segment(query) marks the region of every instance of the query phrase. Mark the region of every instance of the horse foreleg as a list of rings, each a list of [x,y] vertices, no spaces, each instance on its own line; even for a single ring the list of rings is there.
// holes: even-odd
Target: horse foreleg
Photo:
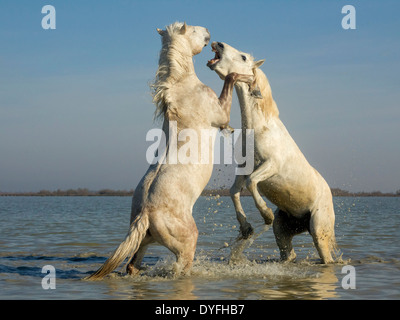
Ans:
[[[219,126],[221,130],[229,127],[230,113],[232,102],[232,97],[234,85],[237,81],[249,83],[249,84],[253,82],[254,78],[253,76],[234,73],[231,73],[226,76],[224,81],[224,85],[219,98],[219,103],[222,108],[223,117]]]
[[[241,175],[237,175],[234,183],[230,190],[230,194],[235,208],[236,214],[237,219],[240,225],[240,231],[244,239],[246,239],[255,232],[250,223],[248,222],[240,201],[240,193],[245,184],[247,176]]]
[[[249,190],[253,197],[255,204],[264,220],[266,224],[271,224],[274,219],[274,215],[271,209],[267,206],[266,202],[262,198],[257,187],[258,183],[267,179],[272,176],[273,168],[271,161],[267,161],[258,167],[247,179],[246,187]]]

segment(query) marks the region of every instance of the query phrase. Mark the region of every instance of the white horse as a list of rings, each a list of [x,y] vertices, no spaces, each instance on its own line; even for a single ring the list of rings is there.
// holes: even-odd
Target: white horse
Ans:
[[[255,170],[248,176],[236,176],[235,182],[230,190],[243,238],[248,238],[254,231],[250,224],[246,221],[246,217],[240,202],[240,193],[244,184],[251,193],[258,209],[267,224],[273,223],[273,229],[282,260],[291,261],[297,257],[292,246],[292,240],[293,236],[308,230],[312,237],[323,263],[329,263],[333,261],[332,254],[336,249],[334,230],[335,217],[331,191],[325,180],[308,162],[296,144],[279,118],[279,112],[272,95],[270,86],[266,76],[259,68],[265,60],[255,61],[251,55],[239,51],[224,43],[218,42],[212,42],[212,48],[216,55],[207,65],[223,79],[231,72],[254,75],[254,82],[250,85],[236,82],[235,87],[240,103],[243,134],[248,129],[254,129],[254,144]],[[259,191],[278,207],[275,214],[267,206]]]
[[[197,144],[201,144],[201,130],[207,129],[213,133],[207,154],[212,155],[214,146],[214,139],[219,128],[227,126],[229,122],[233,88],[236,81],[252,82],[253,76],[243,76],[233,73],[227,76],[219,99],[214,91],[202,83],[195,74],[192,56],[200,53],[209,42],[211,36],[206,28],[198,26],[191,26],[177,22],[166,27],[166,30],[156,29],[162,37],[162,47],[159,60],[159,66],[153,88],[153,100],[156,105],[156,115],[163,118],[163,127],[167,140],[167,148],[158,163],[151,165],[135,190],[132,202],[131,225],[125,239],[98,271],[91,275],[88,279],[101,279],[120,265],[128,256],[132,257],[127,267],[127,272],[133,275],[138,273],[142,259],[149,244],[157,242],[172,251],[177,258],[172,271],[177,275],[188,273],[192,266],[197,242],[198,232],[192,213],[193,206],[211,177],[213,166],[212,160],[205,163],[177,163],[170,153],[179,152],[185,141],[178,141],[169,135],[170,122],[174,122],[178,134],[188,128],[199,137]]]

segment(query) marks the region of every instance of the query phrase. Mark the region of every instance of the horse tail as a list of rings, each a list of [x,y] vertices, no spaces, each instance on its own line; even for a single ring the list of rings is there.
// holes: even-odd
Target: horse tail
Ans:
[[[124,240],[102,266],[94,273],[88,277],[85,278],[85,280],[100,280],[119,266],[128,256],[132,257],[136,253],[139,248],[140,244],[144,238],[149,227],[149,218],[146,212],[143,212],[137,216],[135,220],[131,223],[130,228]]]

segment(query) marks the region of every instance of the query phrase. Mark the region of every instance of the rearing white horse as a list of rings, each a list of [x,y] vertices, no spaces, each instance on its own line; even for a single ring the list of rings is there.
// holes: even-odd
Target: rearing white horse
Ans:
[[[180,151],[187,141],[173,141],[174,137],[169,136],[170,122],[175,122],[177,130],[177,135],[185,129],[190,129],[198,138],[197,145],[201,146],[202,130],[209,130],[214,135],[205,137],[208,141],[208,155],[213,155],[214,139],[219,128],[225,128],[229,122],[234,82],[239,81],[252,82],[253,77],[234,73],[227,76],[219,99],[212,89],[203,84],[196,75],[193,63],[193,56],[200,53],[210,40],[210,35],[206,27],[192,26],[181,23],[173,23],[164,30],[156,29],[162,37],[162,46],[156,78],[153,87],[154,92],[153,100],[157,107],[156,114],[164,119],[163,128],[167,141],[167,148],[158,163],[151,165],[135,190],[132,203],[131,224],[125,239],[101,268],[91,275],[89,279],[101,279],[121,264],[127,256],[132,256],[131,260],[127,267],[127,272],[132,275],[138,273],[146,250],[151,243],[156,242],[166,247],[176,255],[176,262],[172,271],[177,274],[186,274],[191,268],[197,243],[198,231],[192,215],[193,206],[211,177],[213,166],[212,160],[204,163],[177,163],[171,153]],[[191,148],[189,152],[197,152],[200,148]],[[202,155],[191,158],[200,159]]]
[[[279,118],[279,112],[272,95],[270,86],[266,76],[259,68],[265,60],[255,61],[251,55],[239,51],[225,43],[219,42],[212,42],[212,48],[215,53],[215,58],[209,61],[208,66],[224,80],[226,75],[232,72],[255,75],[254,82],[250,85],[239,83],[234,84],[240,103],[243,135],[249,129],[254,129],[254,140],[255,170],[248,176],[237,176],[234,184],[231,189],[231,196],[234,204],[242,235],[245,239],[254,233],[253,229],[247,219],[240,202],[240,193],[245,184],[252,195],[259,211],[267,224],[273,223],[273,229],[282,260],[293,260],[296,256],[292,246],[292,240],[293,236],[308,230],[312,237],[323,263],[329,263],[333,261],[332,254],[336,248],[334,229],[335,218],[331,190],[324,179],[308,162],[296,144]],[[259,191],[278,207],[274,215],[260,195]]]

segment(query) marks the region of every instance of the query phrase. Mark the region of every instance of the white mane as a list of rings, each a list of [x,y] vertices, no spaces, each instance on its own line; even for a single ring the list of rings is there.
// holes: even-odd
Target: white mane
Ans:
[[[169,99],[169,89],[186,74],[193,72],[193,64],[191,50],[187,39],[180,31],[184,23],[176,22],[166,27],[166,31],[161,31],[162,39],[162,48],[160,52],[159,65],[154,82],[150,86],[152,90],[153,102],[156,105],[155,118],[164,118],[166,115],[168,119],[171,114],[178,116],[177,111],[173,108],[171,99]]]
[[[271,88],[268,80],[265,74],[262,70],[258,68],[254,70],[255,81],[254,82],[258,87],[261,91],[263,99],[253,99],[254,103],[261,109],[264,115],[268,118],[272,116],[279,117],[279,111],[275,102],[272,96]]]

